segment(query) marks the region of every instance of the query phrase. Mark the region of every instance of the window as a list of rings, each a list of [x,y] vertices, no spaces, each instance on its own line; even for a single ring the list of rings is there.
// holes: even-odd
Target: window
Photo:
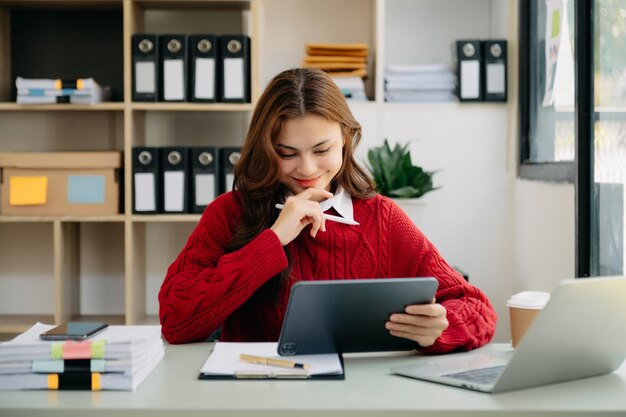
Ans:
[[[623,275],[626,255],[624,246],[626,215],[624,209],[626,203],[624,190],[626,182],[626,53],[626,0],[520,0],[520,177],[545,181],[567,181],[575,184],[577,197],[576,218],[576,266],[577,276]]]

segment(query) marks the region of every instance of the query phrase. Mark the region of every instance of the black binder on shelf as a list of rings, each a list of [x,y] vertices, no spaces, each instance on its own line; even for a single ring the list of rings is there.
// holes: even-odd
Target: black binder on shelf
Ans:
[[[245,35],[223,35],[219,37],[220,65],[220,70],[222,75],[221,90],[221,98],[223,102],[240,103],[250,102],[250,38]]]
[[[133,193],[133,213],[142,214],[155,214],[160,211],[161,191],[160,166],[160,149],[152,147],[134,147],[132,151]]]
[[[214,102],[219,101],[218,94],[219,90],[218,80],[221,79],[218,69],[219,52],[218,39],[217,35],[207,34],[189,35],[189,93],[190,101],[197,102]]]
[[[507,100],[507,42],[506,40],[486,40],[482,42],[483,64],[483,85],[484,89],[483,93],[484,101],[497,102],[506,102]]]
[[[161,59],[160,82],[161,101],[172,102],[182,102],[187,100],[187,42],[186,35],[174,34],[159,35],[160,59]]]
[[[481,40],[459,40],[456,42],[457,56],[458,96],[460,101],[483,101],[483,95],[481,61],[482,61]]]
[[[213,147],[193,147],[191,150],[191,172],[189,192],[190,196],[190,211],[193,213],[202,213],[208,204],[212,202],[216,197],[219,189],[218,172],[218,155],[217,148]]]
[[[161,149],[162,185],[162,213],[186,213],[188,208],[188,196],[187,191],[189,159],[188,156],[188,148],[182,147],[165,147]]]
[[[157,35],[151,34],[136,34],[132,36],[132,97],[133,101],[142,102],[154,102],[158,100],[159,94],[159,79],[158,75],[159,71],[158,39]]]
[[[239,160],[241,148],[237,147],[224,147],[219,149],[219,178],[220,186],[219,190],[220,194],[233,190],[234,180],[234,167]]]

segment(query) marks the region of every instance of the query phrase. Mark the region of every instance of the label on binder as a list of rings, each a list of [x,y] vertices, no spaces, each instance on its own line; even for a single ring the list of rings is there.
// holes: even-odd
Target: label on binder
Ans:
[[[244,58],[224,58],[224,99],[238,99],[244,97]]]
[[[202,99],[215,99],[215,82],[214,84],[215,76],[215,58],[198,58],[194,61],[196,62],[195,73],[196,78],[195,81],[195,97]]]
[[[461,72],[460,76],[462,80],[460,96],[466,99],[479,98],[480,92],[480,62],[477,60],[469,60],[461,62]]]
[[[154,62],[135,62],[135,71],[136,75],[135,80],[135,91],[138,93],[155,93],[156,77],[155,78],[156,70],[156,66]]]

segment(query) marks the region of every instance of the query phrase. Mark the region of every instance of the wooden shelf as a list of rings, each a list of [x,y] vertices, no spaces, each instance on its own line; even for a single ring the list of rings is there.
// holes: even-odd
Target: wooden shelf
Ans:
[[[20,333],[33,326],[36,322],[40,322],[48,324],[54,324],[54,315],[52,314],[47,315],[43,314],[34,314],[32,315],[0,315],[0,333]]]
[[[51,104],[19,104],[11,102],[0,102],[0,111],[13,111],[22,112],[35,111],[33,112],[41,111],[45,112],[52,111],[70,112],[79,111],[99,111],[103,112],[116,111],[124,111],[124,103],[120,102],[109,102],[90,105],[65,103]]]
[[[28,216],[6,215],[0,215],[0,223],[42,223],[59,221],[60,222],[122,222],[125,220],[125,216],[120,214],[121,215],[99,216]]]
[[[190,222],[194,223],[199,221],[202,215],[198,214],[186,214],[164,215],[131,215],[131,222],[142,223],[157,223],[180,222]]]
[[[139,4],[143,9],[162,10],[198,9],[211,10],[221,10],[225,9],[232,10],[248,10],[251,6],[251,0],[231,0],[227,1],[221,0],[134,0],[134,3]]]
[[[222,111],[245,112],[252,111],[253,105],[249,103],[191,103],[187,102],[179,103],[145,103],[133,102],[130,108],[134,110],[153,111]]]

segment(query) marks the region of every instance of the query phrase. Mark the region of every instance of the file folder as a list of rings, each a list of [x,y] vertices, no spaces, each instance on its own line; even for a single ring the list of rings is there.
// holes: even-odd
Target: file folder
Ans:
[[[142,102],[153,102],[157,101],[159,96],[158,83],[159,58],[158,55],[158,39],[157,35],[149,34],[135,34],[132,38],[132,97],[133,101]]]
[[[219,41],[219,48],[221,59],[221,63],[220,68],[222,76],[221,97],[223,102],[230,102],[237,103],[250,102],[250,38],[245,35],[221,35]]]
[[[174,102],[182,102],[187,100],[187,42],[186,35],[173,34],[159,35],[159,40],[161,63],[161,101]]]
[[[457,57],[458,93],[459,101],[483,101],[483,95],[481,62],[482,58],[481,44],[481,40],[460,40],[456,41]]]
[[[237,163],[239,161],[241,148],[237,147],[224,147],[220,148],[219,157],[219,164],[220,168],[219,172],[220,178],[220,194],[231,191],[233,190],[234,182],[234,167]]]
[[[161,149],[162,184],[163,188],[162,196],[163,200],[162,208],[164,213],[183,213],[187,212],[188,203],[187,190],[188,164],[188,148],[182,147],[166,147]]]
[[[160,195],[161,191],[159,148],[150,147],[134,147],[132,153],[133,187],[133,213],[142,214],[157,214],[160,210],[159,206],[161,199]]]
[[[189,83],[190,87],[189,92],[190,101],[197,102],[215,102],[220,100],[217,95],[218,91],[218,81],[220,78],[218,72],[218,62],[219,57],[218,46],[218,39],[216,35],[207,34],[203,35],[189,35],[189,51],[190,55],[189,72]]]
[[[507,44],[506,40],[486,40],[482,42],[483,59],[484,101],[497,102],[507,102]]]
[[[194,213],[202,213],[208,204],[212,202],[216,197],[219,189],[218,174],[218,155],[217,148],[213,147],[193,147],[191,150],[191,177],[190,192],[191,198],[190,211]]]

